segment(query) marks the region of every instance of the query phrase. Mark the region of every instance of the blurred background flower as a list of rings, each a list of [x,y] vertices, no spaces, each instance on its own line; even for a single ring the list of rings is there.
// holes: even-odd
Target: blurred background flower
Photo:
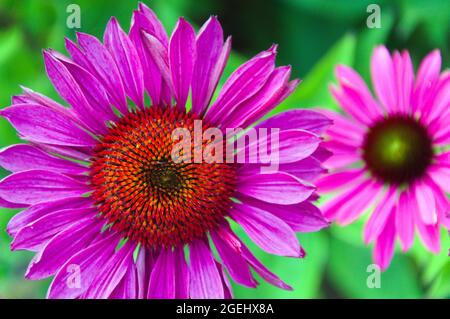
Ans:
[[[376,1],[381,9],[381,28],[369,29],[365,23],[368,17],[367,6],[374,1],[366,0],[355,1],[307,0],[149,0],[144,2],[156,12],[168,30],[172,29],[179,15],[184,16],[197,27],[212,14],[218,15],[226,35],[233,35],[233,50],[223,80],[243,61],[275,43],[279,43],[278,65],[292,64],[294,76],[303,80],[295,93],[274,112],[291,108],[317,106],[338,109],[328,90],[329,83],[335,82],[334,68],[338,63],[354,67],[365,79],[369,80],[369,59],[374,47],[382,42],[390,49],[409,49],[415,66],[427,52],[439,47],[443,58],[443,70],[449,66],[450,14],[450,2],[445,0],[418,0]],[[284,280],[293,285],[294,291],[284,291],[262,283],[257,290],[234,286],[236,298],[391,298],[446,298],[450,297],[450,264],[447,249],[450,245],[449,234],[442,233],[442,252],[432,256],[416,241],[411,252],[405,255],[396,254],[389,269],[381,275],[381,288],[368,288],[367,279],[374,272],[367,268],[372,263],[370,249],[361,243],[362,221],[345,228],[334,226],[320,233],[300,234],[299,239],[310,254],[302,260],[270,256],[262,252],[257,256]],[[64,36],[74,39],[76,30],[102,37],[104,27],[111,16],[116,16],[123,26],[128,26],[132,10],[137,7],[137,1],[124,0],[111,2],[106,0],[91,1],[87,0],[0,0],[0,108],[9,106],[11,96],[20,92],[20,83],[60,101],[45,73],[41,49],[50,47],[64,52]],[[10,240],[5,230],[8,221],[14,212],[0,208],[0,298],[44,298],[49,281],[29,282],[22,277],[31,254],[9,251]],[[0,148],[19,142],[13,129],[4,119],[0,119]],[[81,10],[81,29],[71,29],[66,26],[68,4],[78,4]],[[7,173],[0,170],[0,179]],[[255,247],[247,240],[250,249]],[[245,233],[238,233],[245,238]]]

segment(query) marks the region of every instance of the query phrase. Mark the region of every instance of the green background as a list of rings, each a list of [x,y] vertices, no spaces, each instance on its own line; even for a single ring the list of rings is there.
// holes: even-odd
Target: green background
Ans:
[[[328,92],[328,85],[334,81],[333,68],[340,63],[351,65],[369,80],[369,60],[373,46],[384,43],[391,49],[409,49],[416,65],[426,53],[438,47],[441,51],[445,68],[449,65],[449,34],[450,0],[377,1],[381,8],[381,29],[370,29],[366,27],[367,5],[375,1],[343,0],[339,1],[311,0],[155,0],[145,1],[159,16],[168,30],[172,29],[178,17],[183,15],[198,28],[212,13],[218,15],[226,34],[233,36],[233,51],[224,78],[246,59],[267,48],[273,43],[279,43],[278,64],[289,64],[293,66],[293,75],[303,80],[296,92],[277,109],[318,106],[332,108],[336,107]],[[296,289],[290,293],[273,287],[263,282],[256,290],[234,285],[235,296],[239,298],[450,298],[450,266],[447,250],[449,246],[448,234],[442,232],[442,252],[438,255],[432,255],[424,250],[416,237],[413,249],[407,254],[396,253],[390,268],[381,275],[381,289],[367,288],[368,267],[371,263],[371,248],[362,245],[362,221],[345,228],[334,226],[318,233],[297,235],[307,252],[307,258],[301,260],[270,256],[250,245],[265,264]],[[66,1],[32,0],[0,0],[0,107],[8,107],[11,95],[20,93],[19,85],[24,85],[59,100],[44,72],[41,49],[50,47],[65,53],[63,36],[73,39],[75,30],[66,27],[66,6],[74,2],[81,7],[81,31],[101,37],[109,16],[116,16],[124,28],[128,29],[132,10],[137,7],[137,1],[75,0]],[[32,255],[26,252],[9,252],[10,239],[5,231],[6,224],[15,211],[0,209],[0,298],[43,298],[50,280],[34,282],[25,280],[23,274]],[[0,148],[20,141],[13,130],[5,120],[0,119]],[[0,169],[0,178],[8,173]]]

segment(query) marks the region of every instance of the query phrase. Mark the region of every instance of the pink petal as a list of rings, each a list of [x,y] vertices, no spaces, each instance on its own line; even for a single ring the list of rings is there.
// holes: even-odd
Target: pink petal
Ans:
[[[92,200],[88,197],[78,197],[70,197],[55,201],[45,202],[38,204],[32,206],[21,212],[14,215],[10,220],[8,224],[7,229],[8,234],[14,237],[20,229],[37,220],[47,214],[65,209],[74,208],[84,208],[93,205]]]
[[[417,204],[418,212],[422,219],[423,223],[429,225],[437,223],[437,215],[435,202],[433,192],[426,184],[421,182],[417,182],[413,187],[414,195]]]
[[[106,127],[104,124],[97,120],[99,116],[95,116],[95,111],[90,104],[89,104],[80,87],[66,67],[57,58],[57,56],[64,60],[63,56],[51,51],[44,51],[44,60],[48,76],[61,97],[63,97],[73,108],[79,119],[95,133],[105,133]]]
[[[77,163],[73,162],[53,156],[33,146],[25,144],[18,144],[6,148],[0,151],[0,164],[3,168],[13,172],[18,172],[33,169],[43,169],[43,170],[51,168],[52,171],[69,174],[80,174],[87,171],[88,168]]]
[[[97,144],[95,139],[76,125],[74,119],[61,112],[57,112],[49,108],[34,104],[17,104],[0,111],[0,114],[9,120],[19,133],[22,139],[28,140],[32,142],[58,145],[87,147],[92,147]]]
[[[190,265],[189,269],[190,273],[190,297],[194,299],[224,299],[224,291],[222,282],[222,278],[216,266],[215,261],[208,245],[204,240],[198,240],[190,244],[189,243],[190,259]]]
[[[392,259],[394,253],[396,228],[395,227],[395,212],[393,208],[389,218],[385,225],[383,230],[379,235],[375,243],[374,251],[373,256],[375,263],[379,265],[382,270],[387,269]]]
[[[247,204],[265,211],[277,217],[285,222],[296,232],[309,232],[316,231],[329,226],[329,222],[325,218],[319,209],[311,203],[307,201],[293,205],[280,205],[267,203],[248,197],[239,196],[238,199]]]
[[[192,76],[196,59],[196,49],[195,32],[191,25],[187,21],[182,18],[180,18],[175,28],[170,40],[168,53],[169,55],[169,64],[174,91],[178,109],[184,110],[189,93],[189,89],[191,84]]]
[[[414,218],[413,211],[416,207],[414,202],[415,200],[409,191],[403,191],[400,195],[396,209],[396,213],[395,214],[396,218],[395,222],[396,224],[396,228],[400,241],[401,247],[404,252],[408,250],[412,246],[414,239]]]
[[[6,200],[15,203],[35,204],[48,201],[56,200],[73,196],[80,196],[90,191],[88,186],[64,175],[48,171],[38,170],[31,170],[12,174],[0,181],[0,196]]]
[[[364,176],[366,170],[359,168],[354,168],[356,169],[351,169],[322,176],[316,183],[316,185],[318,192],[324,193],[336,190],[356,181],[360,179]]]
[[[291,74],[291,66],[284,66],[275,69],[270,75],[263,87],[254,95],[241,103],[235,109],[233,114],[228,116],[226,120],[222,123],[223,127],[241,127],[245,128],[259,120],[276,106],[280,102],[280,98],[284,93]]]
[[[222,28],[216,17],[212,16],[208,20],[202,27],[199,32],[196,41],[196,45],[197,57],[194,69],[192,84],[192,113],[202,116],[205,112],[212,97],[227,61],[230,50],[230,39],[227,40],[224,46],[223,32]]]
[[[153,267],[150,279],[149,290],[149,298],[166,299],[171,299],[175,298],[175,270],[174,255],[171,249],[162,249]]]
[[[371,60],[371,68],[372,82],[376,93],[379,99],[388,112],[394,111],[397,103],[397,93],[395,89],[396,88],[395,84],[394,67],[390,54],[386,47],[382,46],[378,46],[374,51]]]
[[[90,67],[97,73],[95,74],[101,81],[101,82],[106,89],[114,106],[123,114],[128,114],[128,107],[123,83],[117,66],[113,58],[109,52],[101,43],[98,39],[90,35],[78,32],[77,35],[78,43],[84,51],[86,57],[90,64]]]
[[[298,109],[286,111],[268,118],[257,125],[256,128],[278,128],[281,130],[286,130],[299,129],[303,130],[308,131],[317,135],[323,134],[326,129],[332,124],[332,120],[325,115],[320,112],[313,111],[309,110]]]
[[[364,240],[366,244],[367,244],[377,238],[383,230],[390,216],[394,214],[393,209],[395,204],[397,200],[396,195],[397,195],[397,191],[395,187],[390,187],[387,192],[383,197],[366,224],[364,231]]]
[[[302,250],[292,229],[283,221],[265,210],[255,207],[247,205],[246,203],[240,204],[235,203],[233,208],[230,212],[230,216],[244,229],[249,237],[260,247],[269,253],[278,255],[294,257],[302,257]]]
[[[425,57],[422,61],[419,67],[415,84],[412,102],[413,111],[418,111],[424,106],[431,87],[437,82],[439,75],[441,67],[441,56],[439,50],[434,50]]]
[[[136,104],[140,108],[144,108],[144,75],[142,71],[142,66],[138,55],[134,46],[115,18],[113,16],[110,20],[105,31],[104,38],[104,42],[106,47],[110,52],[115,61],[121,76],[127,94]]]
[[[175,299],[189,299],[189,284],[190,280],[189,273],[189,269],[187,264],[185,255],[184,251],[184,247],[175,247],[174,250],[175,279]]]
[[[218,230],[211,232],[211,238],[223,263],[231,277],[238,283],[248,287],[256,287],[257,284],[253,277],[246,261],[241,254],[241,246],[240,242],[230,228],[228,224],[223,223]]]
[[[93,220],[97,212],[95,209],[89,208],[85,209],[65,209],[60,211],[56,211],[45,215],[22,228],[17,232],[11,245],[11,250],[27,250],[36,251],[43,247],[50,239],[63,230],[71,226],[72,224],[77,223],[81,220]]]
[[[242,179],[238,184],[237,191],[243,194],[266,202],[278,204],[287,205],[299,203],[305,200],[314,192],[315,188],[310,185],[306,185],[295,177],[286,173],[279,172],[272,174],[261,174],[253,176],[249,176]]]
[[[246,100],[258,92],[266,82],[273,70],[276,52],[275,53],[276,48],[273,47],[268,50],[261,53],[239,67],[230,77],[224,85],[217,99],[211,107],[206,115],[206,119],[211,123],[222,123],[229,116],[233,114],[237,106],[242,102]]]
[[[62,266],[55,276],[49,288],[48,294],[48,298],[53,299],[59,298],[62,299],[69,299],[78,297],[85,293],[94,280],[115,253],[115,249],[119,241],[120,237],[113,233],[110,233],[94,243],[90,246],[82,250],[68,260],[63,267]],[[80,275],[79,282],[80,286],[69,286],[68,283],[77,283],[74,280],[76,275]],[[75,272],[79,268],[79,273]]]
[[[39,253],[37,258],[30,263],[25,276],[27,279],[38,280],[54,275],[66,262],[70,258],[81,250],[85,248],[91,243],[93,239],[99,235],[104,224],[104,222],[99,222],[92,218],[90,219],[80,219],[77,222],[68,227],[49,240]]]
[[[406,113],[410,110],[411,102],[412,91],[414,80],[414,72],[411,60],[408,51],[405,51],[401,54],[395,51],[393,61],[397,95],[398,93],[398,99],[397,104],[398,105],[394,106],[397,112]]]

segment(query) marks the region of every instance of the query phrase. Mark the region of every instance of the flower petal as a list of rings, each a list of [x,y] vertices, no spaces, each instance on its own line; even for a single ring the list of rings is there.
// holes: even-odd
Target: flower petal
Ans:
[[[6,148],[0,151],[0,165],[4,168],[12,172],[18,172],[33,169],[51,169],[52,171],[69,174],[80,174],[87,171],[88,168],[77,163],[67,160],[52,156],[45,152],[33,146],[25,144],[18,144]]]
[[[269,253],[278,255],[294,257],[302,257],[303,253],[298,241],[293,231],[284,221],[264,210],[256,207],[250,206],[245,203],[239,204],[235,203],[233,208],[230,212],[230,216],[243,228],[251,239],[260,247]]]
[[[178,109],[184,110],[189,92],[196,58],[196,47],[195,32],[191,25],[184,19],[181,17],[178,21],[170,40],[169,45],[169,64],[174,91]]]
[[[389,52],[384,46],[378,46],[374,51],[371,60],[371,70],[372,80],[373,86],[378,97],[381,102],[387,111],[391,111],[395,110],[396,105],[397,101],[397,96],[395,83],[394,70],[393,62]]]
[[[0,196],[6,200],[15,203],[34,204],[51,201],[73,196],[80,196],[90,191],[89,186],[63,175],[49,171],[37,170],[31,170],[13,174],[0,181]]]
[[[248,287],[256,287],[257,284],[252,275],[245,258],[242,257],[240,248],[241,246],[240,242],[227,223],[222,224],[218,230],[211,232],[211,238],[223,263],[231,277],[238,283]]]
[[[400,195],[396,209],[395,216],[395,220],[396,228],[402,249],[405,253],[412,245],[414,240],[414,216],[413,211],[415,208],[414,198],[409,191],[403,191]]]
[[[190,275],[190,297],[194,299],[224,299],[224,291],[222,281],[222,277],[219,272],[210,249],[205,241],[201,240],[198,240],[189,244],[190,258],[190,265],[189,269]]]
[[[208,20],[202,27],[199,32],[196,41],[197,58],[195,64],[192,82],[192,109],[193,113],[202,116],[206,110],[221,76],[229,55],[231,43],[229,38],[224,45],[223,31],[219,22],[215,16],[211,16]]]
[[[82,250],[68,260],[59,270],[55,276],[49,288],[48,294],[48,298],[53,299],[70,299],[79,297],[86,291],[95,279],[97,275],[114,254],[115,250],[120,238],[117,234],[113,233],[105,234],[102,239],[97,241],[88,247]]]
[[[395,208],[392,208],[390,215],[382,231],[376,240],[373,255],[374,260],[380,267],[383,270],[387,269],[392,259],[394,251],[396,230],[395,227]]]
[[[32,142],[68,146],[92,147],[96,144],[96,140],[90,135],[76,125],[74,119],[61,112],[58,112],[46,107],[35,104],[16,104],[0,111],[0,114],[9,120],[19,133],[22,139],[28,140]]]
[[[237,191],[245,195],[267,202],[277,204],[287,205],[299,203],[305,200],[314,192],[315,188],[302,182],[293,176],[286,173],[278,172],[279,173],[267,174],[262,174],[244,177],[238,184]]]
[[[281,130],[288,130],[299,129],[303,130],[308,131],[317,135],[323,134],[328,127],[332,124],[332,120],[326,116],[319,112],[308,110],[297,109],[293,110],[286,111],[268,118],[257,125],[256,124],[256,128],[278,128]]]
[[[144,76],[140,59],[133,44],[126,34],[122,29],[116,19],[112,17],[109,22],[105,31],[104,38],[104,44],[111,54],[116,64],[122,79],[126,93],[136,104],[139,108],[144,108]]]
[[[162,249],[153,267],[150,279],[149,290],[149,298],[166,299],[171,299],[175,298],[175,270],[176,266],[174,262],[174,257],[173,253],[171,249]]]
[[[276,47],[273,47],[268,50],[261,53],[239,67],[230,77],[224,85],[217,99],[207,112],[206,119],[209,123],[213,123],[219,124],[226,120],[228,116],[232,115],[237,106],[242,102],[246,100],[258,92],[264,85],[274,69],[274,64],[276,52]]]

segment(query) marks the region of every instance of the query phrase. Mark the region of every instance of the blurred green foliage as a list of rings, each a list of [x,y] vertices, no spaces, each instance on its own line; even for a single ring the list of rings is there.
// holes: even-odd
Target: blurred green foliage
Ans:
[[[168,30],[172,29],[179,16],[184,16],[198,27],[212,14],[218,15],[224,27],[225,33],[233,36],[233,53],[223,78],[229,75],[242,61],[275,43],[279,43],[279,64],[293,65],[293,75],[303,80],[297,91],[274,112],[296,107],[337,107],[328,93],[328,85],[334,81],[334,67],[340,63],[353,66],[369,81],[369,58],[375,45],[384,43],[391,49],[409,49],[415,64],[428,52],[435,48],[441,49],[445,68],[449,66],[450,0],[378,0],[381,10],[382,28],[370,29],[365,25],[368,14],[365,10],[372,0],[264,0],[222,0],[153,0],[144,2],[154,9]],[[328,230],[311,234],[299,234],[299,238],[307,252],[307,258],[300,260],[270,256],[262,252],[247,240],[250,246],[264,263],[295,288],[293,292],[286,292],[263,283],[256,290],[234,285],[235,296],[239,298],[349,298],[414,298],[425,297],[450,298],[450,265],[446,250],[450,245],[447,233],[442,233],[444,250],[438,255],[432,256],[422,248],[417,237],[412,253],[396,255],[390,268],[381,276],[381,289],[367,288],[367,267],[371,262],[371,249],[362,244],[362,221],[345,228],[333,226]],[[46,76],[41,57],[41,49],[51,47],[64,53],[64,36],[74,39],[75,30],[66,27],[67,5],[74,3],[81,7],[81,31],[101,37],[106,23],[111,16],[116,16],[124,28],[128,28],[132,10],[136,8],[138,1],[76,0],[0,0],[0,108],[9,105],[11,96],[20,92],[19,85],[24,85],[60,101]],[[16,212],[0,208],[0,298],[44,298],[49,280],[37,282],[28,281],[22,278],[32,254],[25,252],[9,252],[10,239],[4,230],[9,219]],[[5,120],[0,119],[0,148],[20,141],[13,130]],[[236,229],[238,233],[246,238],[241,229]],[[0,170],[0,178],[7,172]]]

